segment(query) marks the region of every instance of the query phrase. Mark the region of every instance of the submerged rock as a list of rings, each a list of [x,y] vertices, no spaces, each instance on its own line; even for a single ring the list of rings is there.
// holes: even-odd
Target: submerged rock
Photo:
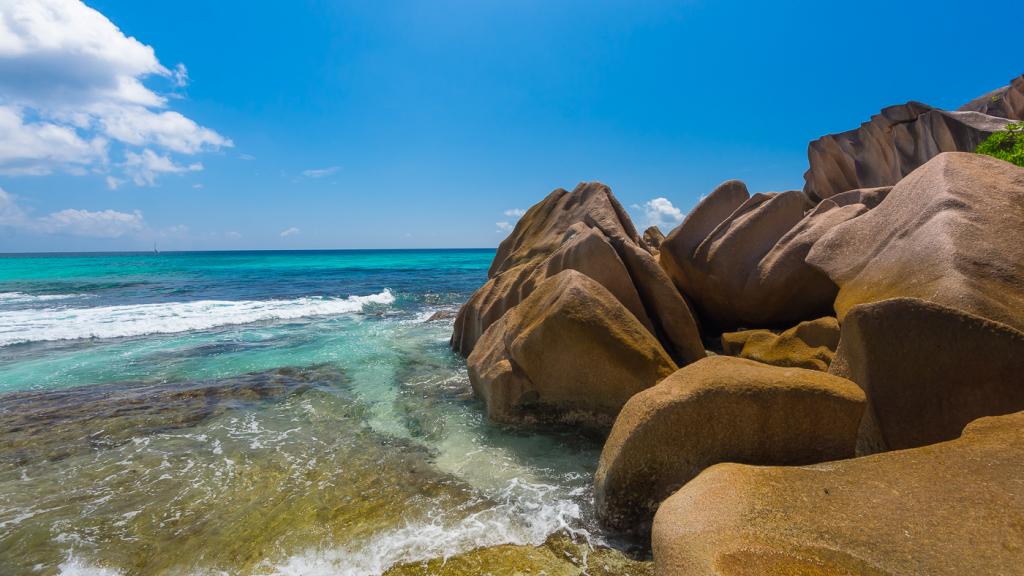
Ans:
[[[839,342],[840,330],[837,320],[832,317],[824,317],[816,320],[803,322],[794,327],[779,334],[766,330],[751,330],[722,334],[723,354],[749,359],[776,366],[804,368],[822,371],[827,371]]]
[[[578,543],[563,535],[554,535],[540,546],[518,545],[502,545],[481,548],[456,556],[397,566],[385,572],[385,576],[465,576],[496,575],[597,576],[653,576],[654,571],[652,562],[633,560],[615,549]]]
[[[914,297],[929,300],[1024,329],[1024,244],[1018,240],[1024,224],[1024,169],[994,158],[968,153],[942,153],[897,184],[882,203],[868,213],[832,229],[813,245],[806,261],[824,272],[840,287],[834,306],[840,322],[854,305],[897,297]]]
[[[769,464],[804,464],[850,457],[854,454],[858,425],[864,408],[864,395],[854,383],[822,372],[770,366],[743,359],[720,356],[705,359],[679,370],[656,386],[634,396],[622,410],[605,445],[595,478],[597,515],[606,526],[619,530],[644,532],[660,502],[707,467],[720,462],[739,462]]]
[[[744,184],[734,180],[722,184],[703,200],[662,243],[660,262],[679,289],[693,301],[703,321],[721,331],[744,326],[790,326],[800,321],[829,314],[837,288],[826,275],[805,263],[804,258],[819,238],[839,224],[858,217],[879,203],[889,190],[885,188],[853,191],[813,206],[800,191],[750,196]]]
[[[546,420],[577,423],[596,428],[607,428],[630,397],[672,373],[677,368],[655,338],[606,288],[589,277],[574,270],[565,270],[539,284],[528,297],[490,326],[480,339],[467,361],[473,389],[485,401],[489,417],[500,422],[528,422]]]
[[[663,503],[654,521],[652,543],[657,575],[666,576],[794,574],[867,575],[926,574],[934,576],[972,574],[1019,574],[1024,562],[1024,497],[1020,474],[1024,467],[1024,412],[1008,416],[980,419],[967,426],[960,439],[915,449],[802,467],[768,467],[722,464],[709,468]]]
[[[623,209],[607,187],[599,183],[585,183],[570,193],[559,188],[525,214],[512,233],[500,246],[490,269],[488,282],[475,293],[459,312],[451,341],[453,349],[467,356],[472,352],[483,333],[509,310],[523,300],[544,280],[570,268],[582,272],[603,286],[655,337],[676,362],[684,364],[705,356],[698,329],[687,304],[648,250]]]
[[[902,298],[855,306],[843,321],[841,342],[830,372],[854,381],[867,393],[870,407],[863,423],[858,448],[861,453],[916,447],[956,438],[965,425],[979,417],[1004,414],[1024,410],[1024,333],[1003,324],[919,299]]]

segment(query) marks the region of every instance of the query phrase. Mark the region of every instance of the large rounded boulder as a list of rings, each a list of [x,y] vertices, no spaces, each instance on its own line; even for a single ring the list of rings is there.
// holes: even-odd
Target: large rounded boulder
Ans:
[[[645,532],[660,502],[709,466],[723,461],[765,464],[804,464],[851,457],[854,452],[858,427],[864,406],[864,395],[853,382],[817,371],[771,366],[739,358],[716,355],[681,369],[659,384],[634,396],[621,411],[603,450],[595,480],[597,513],[604,525],[621,531]]]
[[[835,284],[819,270],[805,263],[805,258],[816,241],[836,226],[864,214],[883,199],[889,188],[852,191],[814,205],[799,191],[749,195],[744,183],[733,180],[721,185],[699,203],[683,222],[665,238],[660,249],[660,262],[679,289],[691,299],[704,325],[719,332],[744,327],[789,327],[801,321],[829,314],[837,291]]]
[[[967,427],[959,439],[919,448],[802,467],[769,467],[723,464],[709,468],[661,504],[654,521],[652,543],[656,574],[663,576],[843,575],[847,576],[1020,574],[1024,563],[1024,494],[1020,473],[1024,468],[1024,412],[1013,415],[980,419]]]
[[[1024,169],[991,157],[967,153],[942,153],[898,183],[878,206],[861,216],[833,228],[812,246],[806,261],[829,276],[840,287],[834,306],[841,323],[848,310],[859,304],[899,297],[915,297],[935,302],[1024,329],[1024,244],[1019,237],[1024,225]]]
[[[453,349],[466,356],[471,353],[486,330],[507,312],[522,301],[544,280],[566,269],[578,270],[603,286],[657,339],[677,363],[685,364],[705,356],[697,325],[684,298],[675,288],[607,186],[593,182],[582,184],[571,192],[559,189],[526,212],[510,235],[499,247],[490,269],[488,282],[473,294],[457,315],[451,342]]]
[[[648,329],[604,287],[589,277],[574,270],[565,270],[543,281],[522,301],[486,330],[467,360],[471,382],[475,392],[484,400],[489,417],[500,422],[562,422],[607,429],[629,397],[671,374],[677,367]]]
[[[918,299],[900,298],[856,306],[847,315],[842,326],[840,344],[829,372],[856,382],[868,396],[869,408],[863,424],[857,450],[862,453],[917,447],[956,438],[966,424],[980,417],[1005,414],[1024,410],[1024,333],[1009,326],[954,309]]]

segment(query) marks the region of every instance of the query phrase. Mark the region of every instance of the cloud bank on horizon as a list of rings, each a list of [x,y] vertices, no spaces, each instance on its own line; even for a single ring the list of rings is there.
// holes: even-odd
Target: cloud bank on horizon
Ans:
[[[157,59],[153,48],[125,34],[105,16],[78,0],[0,0],[0,134],[0,175],[42,176],[57,172],[103,175],[108,186],[114,189],[129,181],[138,186],[155,186],[158,176],[202,170],[202,163],[179,158],[234,146],[230,139],[169,108],[188,82],[187,67],[180,63],[168,68]],[[164,94],[144,84],[147,79],[163,85]]]

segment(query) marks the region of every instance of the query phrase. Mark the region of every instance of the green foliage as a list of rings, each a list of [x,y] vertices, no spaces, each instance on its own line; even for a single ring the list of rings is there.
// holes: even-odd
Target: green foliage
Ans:
[[[984,154],[1010,162],[1018,166],[1024,167],[1024,123],[1008,124],[1005,130],[994,133],[978,146],[976,153]]]

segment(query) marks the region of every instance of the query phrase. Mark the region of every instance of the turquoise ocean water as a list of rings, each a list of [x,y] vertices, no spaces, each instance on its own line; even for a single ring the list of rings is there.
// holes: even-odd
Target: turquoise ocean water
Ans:
[[[599,539],[589,508],[591,479],[600,446],[570,432],[540,434],[490,425],[471,393],[463,361],[447,349],[454,312],[484,280],[494,250],[436,250],[27,255],[0,257],[0,574],[378,574],[397,563],[441,557],[478,547],[505,543],[539,544],[555,531]]]

